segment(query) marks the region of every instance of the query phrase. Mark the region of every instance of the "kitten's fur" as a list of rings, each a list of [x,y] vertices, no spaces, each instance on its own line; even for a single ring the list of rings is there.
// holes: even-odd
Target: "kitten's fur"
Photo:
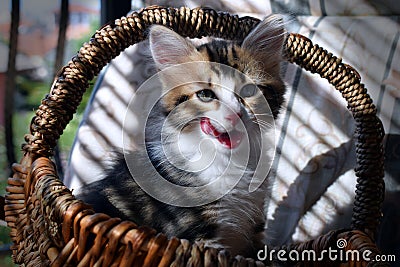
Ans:
[[[147,195],[132,179],[123,154],[116,153],[115,163],[106,173],[105,179],[86,186],[78,197],[93,205],[96,210],[152,227],[170,236],[175,236],[193,241],[202,240],[209,246],[223,246],[233,254],[252,256],[262,245],[265,220],[264,209],[264,199],[267,193],[267,183],[263,183],[256,191],[249,193],[249,186],[260,151],[260,129],[265,130],[271,126],[272,121],[257,122],[254,114],[263,114],[267,112],[261,100],[265,96],[270,106],[275,119],[282,105],[285,88],[279,73],[284,32],[281,20],[275,16],[269,16],[256,27],[242,43],[215,39],[208,43],[196,47],[187,39],[162,26],[153,26],[149,33],[150,51],[158,69],[165,70],[170,66],[197,61],[222,63],[236,69],[251,78],[263,93],[239,97],[242,92],[238,85],[237,78],[223,69],[213,66],[196,69],[191,64],[186,68],[193,81],[206,80],[207,84],[191,84],[179,86],[170,91],[166,91],[150,117],[146,127],[146,145],[150,159],[157,170],[165,179],[178,185],[193,186],[203,185],[220,176],[227,165],[230,153],[240,151],[246,148],[243,141],[237,146],[218,139],[209,132],[216,131],[220,133],[233,131],[237,122],[236,113],[240,113],[242,121],[249,136],[251,160],[246,166],[232,166],[228,171],[227,177],[234,177],[244,172],[243,177],[233,190],[220,199],[201,206],[191,207],[178,207],[163,203]],[[206,139],[214,146],[215,158],[210,166],[201,171],[191,172],[199,163],[191,160],[199,156],[198,143]],[[181,137],[176,140],[181,150],[177,152],[177,144],[173,142],[165,144],[161,142],[160,130],[163,126],[167,135],[175,136],[179,133],[177,126],[187,119],[189,121],[182,130]],[[188,160],[179,162],[184,169],[178,168],[165,159],[164,150],[172,154],[181,152]],[[148,170],[141,168],[142,161],[146,159],[145,151],[134,151],[132,164],[146,176]],[[176,77],[160,76],[165,88],[169,79]],[[232,91],[221,89],[217,83],[226,84]],[[210,122],[199,119],[190,120],[196,117],[211,118]],[[206,91],[199,93],[205,87],[213,92]],[[274,144],[264,144],[272,149]],[[209,152],[207,148],[203,153]]]

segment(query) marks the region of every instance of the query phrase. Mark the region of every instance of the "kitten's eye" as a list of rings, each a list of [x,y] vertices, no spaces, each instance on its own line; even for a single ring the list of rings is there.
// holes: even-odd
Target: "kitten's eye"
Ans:
[[[245,98],[248,97],[254,96],[257,92],[258,89],[256,85],[254,84],[247,84],[243,86],[240,91],[240,96]]]
[[[209,89],[205,89],[198,91],[196,94],[199,99],[204,102],[209,102],[215,99],[217,99],[217,97],[213,91]]]

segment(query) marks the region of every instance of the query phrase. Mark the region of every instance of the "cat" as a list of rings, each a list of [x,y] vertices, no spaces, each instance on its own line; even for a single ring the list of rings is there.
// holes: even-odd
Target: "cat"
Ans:
[[[102,212],[154,228],[170,237],[174,236],[192,241],[202,241],[208,246],[227,249],[231,254],[254,257],[259,249],[263,248],[265,220],[264,202],[269,190],[268,180],[257,176],[255,181],[261,181],[257,189],[250,193],[249,188],[255,175],[258,162],[264,157],[261,148],[271,151],[275,145],[268,139],[262,138],[263,134],[272,134],[273,121],[279,114],[284,100],[285,86],[280,77],[280,66],[285,33],[281,18],[276,15],[270,15],[260,22],[242,42],[231,41],[215,38],[197,46],[190,40],[163,26],[153,25],[148,32],[150,53],[156,67],[161,73],[162,95],[149,116],[145,131],[145,150],[118,153],[110,160],[114,163],[106,170],[104,179],[86,185],[77,197],[92,205],[97,212]],[[152,175],[145,164],[148,159],[160,175],[169,182],[179,186],[197,188],[205,186],[197,196],[184,195],[184,199],[189,202],[210,194],[219,196],[201,205],[175,205],[148,194],[132,176],[132,169],[142,177]],[[172,85],[182,77],[195,82]],[[170,192],[169,199],[180,198],[179,193]],[[179,72],[174,71],[174,66],[183,66]],[[268,152],[266,161],[271,160],[271,156]],[[212,183],[222,177],[221,183]],[[241,163],[244,154],[247,161]],[[156,187],[164,187],[156,183],[152,184]],[[225,184],[231,189],[225,191]],[[237,72],[245,74],[240,76]]]

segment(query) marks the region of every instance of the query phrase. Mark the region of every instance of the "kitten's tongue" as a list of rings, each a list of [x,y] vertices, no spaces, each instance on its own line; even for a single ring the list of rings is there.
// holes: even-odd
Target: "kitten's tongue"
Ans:
[[[239,132],[235,130],[232,131],[228,134],[227,132],[221,133],[212,125],[209,118],[202,118],[200,122],[201,128],[204,133],[215,137],[221,144],[230,149],[236,148],[240,143],[242,138],[242,133]]]

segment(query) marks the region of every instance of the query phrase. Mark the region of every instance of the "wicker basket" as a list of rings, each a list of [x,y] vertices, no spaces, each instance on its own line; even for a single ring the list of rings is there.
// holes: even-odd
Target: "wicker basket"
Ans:
[[[57,141],[74,114],[90,81],[108,63],[126,48],[145,39],[145,32],[152,23],[166,25],[182,35],[189,37],[214,36],[229,39],[242,40],[260,20],[250,17],[240,17],[204,8],[166,8],[153,6],[131,14],[101,28],[59,72],[49,93],[42,102],[30,124],[30,133],[25,136],[26,143],[22,146],[24,155],[19,164],[13,164],[14,175],[8,182],[5,210],[6,218],[14,244],[12,248],[14,261],[24,266],[182,266],[260,266],[271,263],[230,255],[225,251],[205,247],[200,243],[192,244],[187,241],[174,238],[170,239],[154,230],[96,212],[83,202],[76,199],[58,178],[54,165],[50,159]],[[381,206],[384,196],[382,139],[384,134],[381,122],[376,115],[376,109],[356,71],[325,50],[299,34],[288,34],[284,49],[284,56],[289,61],[328,80],[345,98],[356,122],[357,185],[351,229],[337,230],[307,242],[279,248],[287,251],[313,249],[318,253],[331,247],[337,249],[336,242],[340,237],[348,241],[345,250],[371,251],[370,258],[380,253],[373,240],[381,217]],[[317,262],[307,261],[303,262],[289,261],[286,265],[334,266],[343,265],[349,266],[386,265],[382,263],[362,261],[335,262],[326,260]]]

